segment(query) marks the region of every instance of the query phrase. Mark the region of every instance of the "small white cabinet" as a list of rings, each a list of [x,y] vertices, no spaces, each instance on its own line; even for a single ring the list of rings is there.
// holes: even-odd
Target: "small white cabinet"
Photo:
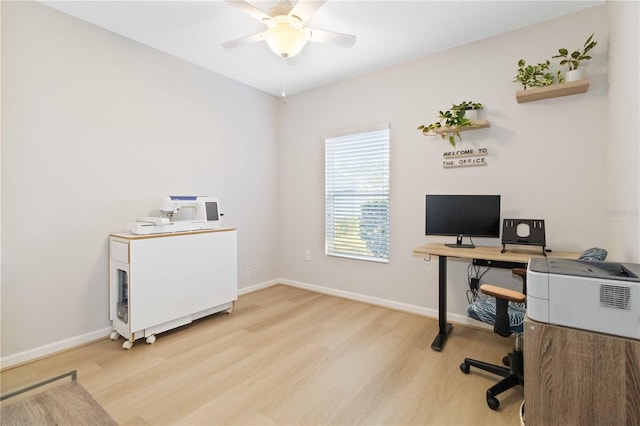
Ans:
[[[155,235],[110,234],[110,316],[113,326],[112,340],[122,336],[126,339],[123,348],[130,349],[136,339],[145,337],[148,343],[154,343],[156,334],[191,322],[196,319],[225,310],[230,312],[237,297],[237,231],[231,227],[218,229]]]

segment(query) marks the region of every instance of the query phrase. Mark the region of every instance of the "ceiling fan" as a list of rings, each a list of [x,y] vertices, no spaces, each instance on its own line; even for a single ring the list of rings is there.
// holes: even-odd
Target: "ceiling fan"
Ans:
[[[267,30],[263,32],[224,43],[223,46],[227,48],[233,48],[263,40],[267,42],[272,51],[283,58],[289,58],[298,54],[308,41],[331,44],[343,47],[352,47],[357,39],[354,35],[345,34],[304,27],[304,23],[328,0],[299,0],[293,7],[289,0],[281,0],[277,5],[270,9],[268,14],[255,7],[251,4],[243,0],[225,0],[267,25]]]

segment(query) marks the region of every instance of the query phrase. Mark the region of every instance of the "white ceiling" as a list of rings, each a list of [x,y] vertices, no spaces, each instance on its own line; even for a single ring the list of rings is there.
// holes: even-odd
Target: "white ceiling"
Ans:
[[[284,72],[286,91],[289,95],[390,66],[443,50],[575,12],[604,3],[599,1],[400,1],[329,0],[305,25],[314,28],[357,35],[357,42],[351,49],[309,42],[299,55],[288,60]],[[221,46],[225,42],[264,31],[266,26],[226,1],[42,1],[43,4],[141,43],[277,96],[282,92],[282,59],[274,54],[263,41],[229,50]],[[266,12],[278,2],[250,0],[251,4]]]

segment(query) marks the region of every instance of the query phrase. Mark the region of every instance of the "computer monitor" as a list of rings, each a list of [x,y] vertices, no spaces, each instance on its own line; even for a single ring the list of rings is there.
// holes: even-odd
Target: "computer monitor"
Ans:
[[[500,195],[440,195],[426,194],[425,221],[425,235],[452,236],[457,236],[456,244],[445,244],[450,247],[473,248],[474,244],[462,244],[463,237],[477,237],[500,238]]]

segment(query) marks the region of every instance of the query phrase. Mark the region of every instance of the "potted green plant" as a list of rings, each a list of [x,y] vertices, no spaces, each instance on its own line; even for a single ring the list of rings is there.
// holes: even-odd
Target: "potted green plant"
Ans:
[[[520,59],[518,62],[518,66],[517,73],[513,81],[518,82],[523,85],[524,89],[535,87],[541,87],[551,85],[554,81],[556,77],[549,70],[550,60],[534,65],[526,65],[525,59]],[[557,71],[557,75],[559,82],[563,81],[560,71]]]
[[[569,53],[568,49],[562,48],[558,50],[559,54],[552,57],[555,58],[564,58],[560,61],[560,65],[567,65],[569,69],[565,76],[567,81],[575,81],[583,79],[583,70],[578,68],[581,62],[592,59],[592,57],[587,53],[597,45],[597,41],[592,40],[594,35],[593,32],[585,42],[582,48]]]
[[[439,132],[443,140],[448,135],[448,140],[452,146],[456,147],[455,136],[461,141],[460,128],[469,127],[473,125],[473,120],[465,116],[467,111],[483,109],[482,104],[468,101],[457,104],[453,104],[449,110],[445,111],[439,111],[438,121],[430,124],[419,126],[417,129],[422,131],[423,135],[434,135],[438,129],[444,130]]]
[[[483,109],[483,104],[469,101],[464,101],[457,105],[453,104],[450,111],[455,111],[464,110],[465,112],[464,117],[474,121],[478,119],[478,110]]]

